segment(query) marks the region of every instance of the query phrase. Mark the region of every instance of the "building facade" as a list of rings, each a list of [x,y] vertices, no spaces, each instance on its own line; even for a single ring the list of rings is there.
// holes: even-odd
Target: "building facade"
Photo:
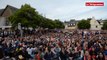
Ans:
[[[69,21],[64,23],[65,27],[65,29],[71,29],[72,30],[77,29],[77,22],[79,21],[71,20]]]
[[[3,9],[0,9],[0,29],[2,29],[11,28],[11,24],[8,19],[9,15],[10,16],[18,10],[18,9],[12,6],[8,5]]]
[[[93,16],[90,21],[90,26],[91,24],[90,30],[101,30],[103,25],[103,22],[105,21],[101,20],[96,20]],[[72,29],[70,30],[78,29],[78,26],[77,25],[79,21],[74,20],[70,20],[72,21],[65,22],[65,29]]]
[[[92,19],[90,21],[90,26],[91,24],[90,30],[101,30],[103,23],[102,21],[98,20],[96,20],[93,16]]]

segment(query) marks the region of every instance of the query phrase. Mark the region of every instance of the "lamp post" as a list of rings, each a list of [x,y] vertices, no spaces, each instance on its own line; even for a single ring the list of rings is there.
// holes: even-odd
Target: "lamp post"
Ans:
[[[21,23],[18,23],[18,28],[20,31],[20,36],[23,37],[23,31],[21,27]]]

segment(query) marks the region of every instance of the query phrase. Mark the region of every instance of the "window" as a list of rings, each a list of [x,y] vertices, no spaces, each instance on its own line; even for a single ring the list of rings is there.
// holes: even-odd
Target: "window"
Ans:
[[[97,25],[96,28],[98,27]]]
[[[72,27],[72,24],[71,25]]]

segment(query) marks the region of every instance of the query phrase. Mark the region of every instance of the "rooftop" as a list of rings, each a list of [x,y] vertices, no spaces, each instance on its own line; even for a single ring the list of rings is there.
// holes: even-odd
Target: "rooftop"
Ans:
[[[13,13],[17,11],[18,9],[18,8],[8,5],[3,9],[0,9],[0,17],[8,7],[9,8],[11,9]]]

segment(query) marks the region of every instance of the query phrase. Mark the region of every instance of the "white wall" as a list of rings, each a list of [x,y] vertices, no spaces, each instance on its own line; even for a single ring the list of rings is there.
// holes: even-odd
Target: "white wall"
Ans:
[[[0,17],[0,26],[5,26],[6,20],[6,18],[4,17]]]
[[[6,18],[4,17],[0,17],[0,28],[5,29],[2,27],[6,25]]]
[[[98,21],[95,20],[95,18],[92,18],[92,20],[90,20],[90,24],[91,24],[90,30],[101,30],[102,25],[99,24]],[[97,27],[96,28],[96,26],[97,26]]]

